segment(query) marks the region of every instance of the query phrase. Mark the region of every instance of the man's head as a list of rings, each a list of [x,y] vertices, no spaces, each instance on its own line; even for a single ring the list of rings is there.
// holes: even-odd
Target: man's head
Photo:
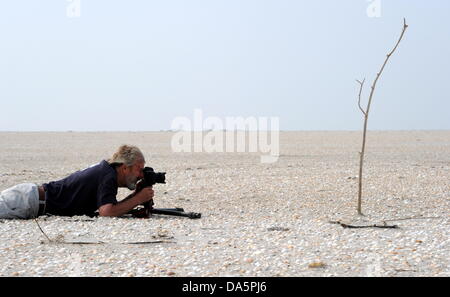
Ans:
[[[108,161],[109,164],[115,166],[118,175],[117,177],[119,186],[126,186],[129,190],[135,190],[137,181],[143,178],[143,174],[142,170],[145,164],[145,159],[141,151],[135,146],[123,145],[119,147],[119,148]]]

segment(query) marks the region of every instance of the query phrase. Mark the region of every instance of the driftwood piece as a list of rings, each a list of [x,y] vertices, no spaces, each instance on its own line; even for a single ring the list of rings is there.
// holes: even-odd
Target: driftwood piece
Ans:
[[[339,221],[328,221],[333,224],[338,224],[342,226],[344,228],[350,228],[354,229],[365,228],[373,228],[392,229],[397,229],[400,228],[396,225],[388,225],[385,223],[382,225],[372,224],[374,225],[352,225],[343,223]]]

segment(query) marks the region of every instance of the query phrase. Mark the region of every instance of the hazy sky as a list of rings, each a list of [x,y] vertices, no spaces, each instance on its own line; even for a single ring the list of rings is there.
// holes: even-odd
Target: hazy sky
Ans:
[[[410,26],[402,43],[385,70],[376,90],[369,121],[369,129],[450,129],[450,1],[398,0],[347,0],[343,1],[329,0],[140,0],[117,1],[109,0],[80,0],[79,10],[76,2],[65,0],[5,0],[0,2],[0,131],[39,130],[63,131],[70,130],[154,130],[169,129],[174,118],[178,116],[193,118],[195,108],[201,109],[204,117],[279,117],[281,130],[356,130],[362,127],[362,115],[357,106],[358,86],[354,79],[367,78],[366,99],[371,84],[386,55],[398,39],[405,16]]]

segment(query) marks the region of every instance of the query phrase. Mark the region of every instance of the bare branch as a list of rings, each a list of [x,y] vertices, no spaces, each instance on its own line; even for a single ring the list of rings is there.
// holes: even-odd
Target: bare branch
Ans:
[[[363,88],[365,81],[365,77],[362,82],[358,80],[356,80],[360,85],[359,93],[358,98],[358,104],[359,108],[365,117],[366,115],[366,113],[361,106],[361,96]]]
[[[391,57],[398,47],[403,38],[405,32],[408,27],[406,23],[406,19],[404,18],[403,28],[400,36],[397,42],[392,50],[387,54],[386,58],[371,87],[371,91],[369,97],[367,107],[365,111],[362,108],[360,104],[360,99],[361,93],[363,86],[364,80],[363,82],[357,81],[360,85],[360,89],[359,98],[358,104],[360,109],[364,115],[364,122],[363,133],[362,148],[360,154],[360,162],[358,183],[358,204],[357,208],[358,214],[362,215],[361,207],[362,189],[363,167],[365,150],[367,127],[368,123],[368,119],[370,108],[376,85],[387,63]]]
[[[372,99],[375,89],[377,83],[380,77],[383,72],[386,65],[390,58],[396,50],[398,47],[403,38],[405,32],[408,27],[406,23],[406,19],[404,17],[404,23],[402,31],[400,36],[395,46],[387,56],[379,72],[378,72],[376,77],[371,87],[371,92],[369,98],[368,105],[366,110],[366,114],[368,114],[370,109]]]

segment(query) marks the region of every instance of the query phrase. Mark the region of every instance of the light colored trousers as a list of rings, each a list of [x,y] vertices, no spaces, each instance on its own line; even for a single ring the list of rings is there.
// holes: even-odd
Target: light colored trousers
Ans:
[[[0,193],[0,219],[29,219],[38,217],[39,205],[39,197],[38,186],[33,183],[23,183],[12,187],[5,190]]]

